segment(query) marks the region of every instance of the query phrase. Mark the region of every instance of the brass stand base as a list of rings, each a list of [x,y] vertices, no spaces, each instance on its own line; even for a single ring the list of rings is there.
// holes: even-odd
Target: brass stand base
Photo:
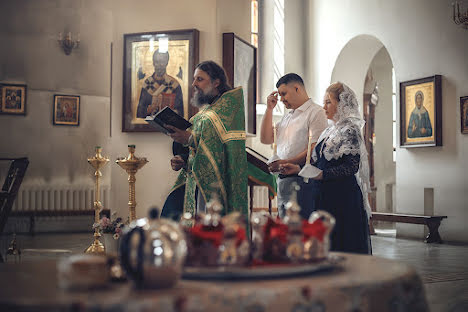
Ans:
[[[105,249],[104,245],[99,241],[100,234],[99,236],[95,235],[94,237],[94,241],[91,246],[86,249],[85,252],[86,253],[99,254],[103,254],[105,253]]]
[[[120,263],[119,256],[116,254],[112,255],[107,255],[110,263],[110,276],[112,281],[124,281],[127,279],[123,269]]]

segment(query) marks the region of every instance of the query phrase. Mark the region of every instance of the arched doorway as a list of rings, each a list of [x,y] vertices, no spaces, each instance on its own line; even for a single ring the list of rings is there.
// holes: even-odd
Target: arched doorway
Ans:
[[[332,73],[331,82],[341,81],[347,84],[356,92],[361,110],[366,121],[366,126],[364,133],[369,156],[372,193],[369,199],[373,211],[391,212],[395,211],[395,167],[394,156],[396,120],[396,94],[392,60],[386,48],[380,40],[370,35],[360,35],[350,40],[342,49],[337,59]]]

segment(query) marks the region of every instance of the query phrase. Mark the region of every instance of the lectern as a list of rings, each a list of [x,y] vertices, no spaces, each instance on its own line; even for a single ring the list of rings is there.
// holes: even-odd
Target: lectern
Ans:
[[[268,159],[254,150],[249,147],[246,147],[247,160],[248,164],[248,182],[250,199],[249,203],[250,215],[253,211],[254,193],[254,186],[266,186],[268,189],[269,198],[268,203],[268,210],[271,216],[272,210],[272,205],[271,201],[276,195],[276,179],[274,175],[272,175],[268,169],[267,161]]]

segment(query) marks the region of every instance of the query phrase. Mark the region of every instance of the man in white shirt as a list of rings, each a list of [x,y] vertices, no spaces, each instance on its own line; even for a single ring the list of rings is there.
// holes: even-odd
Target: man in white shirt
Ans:
[[[279,166],[284,163],[292,163],[303,165],[306,160],[309,132],[312,138],[312,151],[321,133],[328,125],[327,118],[322,107],[312,102],[305,89],[302,78],[298,75],[293,73],[289,73],[279,79],[276,86],[278,90],[271,93],[267,99],[267,107],[262,121],[260,138],[262,143],[267,144],[272,144],[274,140],[273,117],[273,110],[277,103],[279,94],[281,100],[287,109],[292,109],[275,125],[277,141],[277,154],[281,160],[271,163],[269,168],[271,172],[278,172],[280,173],[277,179],[278,190],[277,191],[278,213],[282,219],[285,215],[285,205],[289,200],[292,192],[291,187],[293,182],[300,184],[301,178],[297,175],[288,176],[282,175],[279,171]]]

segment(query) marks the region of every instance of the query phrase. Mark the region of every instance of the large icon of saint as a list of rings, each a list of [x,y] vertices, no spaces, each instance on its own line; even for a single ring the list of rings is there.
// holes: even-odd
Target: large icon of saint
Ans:
[[[411,113],[410,120],[408,126],[408,137],[411,138],[424,137],[428,137],[432,136],[432,127],[431,123],[427,109],[423,106],[424,99],[424,95],[422,91],[417,91],[415,95],[415,107]]]
[[[169,60],[169,52],[161,53],[156,49],[153,55],[153,59],[154,73],[145,79],[142,86],[140,94],[136,117],[143,118],[156,113],[165,107],[168,106],[177,112],[179,115],[184,116],[183,97],[181,87],[177,79],[167,74],[166,70]],[[144,76],[140,67],[138,74]]]

